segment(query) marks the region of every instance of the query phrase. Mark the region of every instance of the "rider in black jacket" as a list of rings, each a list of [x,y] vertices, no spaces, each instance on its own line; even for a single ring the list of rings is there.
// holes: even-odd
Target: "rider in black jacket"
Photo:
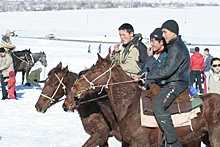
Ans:
[[[179,30],[178,24],[173,20],[169,20],[164,22],[162,26],[163,36],[168,44],[167,43],[168,54],[164,65],[159,68],[148,73],[146,76],[147,79],[166,79],[166,83],[162,87],[160,91],[156,97],[153,104],[153,109],[155,117],[165,136],[167,141],[167,147],[183,147],[179,141],[174,127],[172,121],[168,108],[177,97],[186,89],[189,84],[190,78],[190,58],[188,50],[181,38],[181,36],[178,36]]]

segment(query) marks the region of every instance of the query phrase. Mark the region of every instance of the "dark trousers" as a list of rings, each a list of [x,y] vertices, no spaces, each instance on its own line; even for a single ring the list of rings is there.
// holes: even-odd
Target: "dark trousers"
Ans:
[[[196,85],[200,86],[199,87],[199,90],[201,94],[203,92],[201,80],[201,71],[199,70],[192,70],[190,73],[190,83],[192,87],[195,79],[196,79]]]
[[[175,130],[171,117],[170,113],[168,109],[169,107],[172,103],[180,94],[182,92],[186,89],[185,88],[177,86],[170,86],[164,85],[166,86],[163,86],[158,94],[155,99],[153,103],[153,109],[155,117],[166,138],[167,139],[167,143],[172,143],[178,140],[178,137]]]
[[[4,81],[6,78],[9,78],[7,77],[3,77],[2,73],[1,75],[1,79],[2,93],[2,99],[7,99],[8,97],[8,93],[5,87],[5,85],[6,87],[8,83]]]

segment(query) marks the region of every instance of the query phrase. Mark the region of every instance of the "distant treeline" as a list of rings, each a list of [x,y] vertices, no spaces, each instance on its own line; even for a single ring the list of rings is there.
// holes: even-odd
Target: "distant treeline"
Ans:
[[[219,6],[219,4],[213,2],[209,4],[199,3],[193,3],[185,2],[187,3],[176,2],[172,2],[172,1],[168,3],[161,2],[157,2],[155,1],[154,3],[150,2],[143,2],[136,0],[137,1],[129,0],[120,1],[122,0],[117,1],[107,0],[96,0],[98,1],[84,0],[79,1],[71,0],[64,0],[60,1],[56,0],[56,1],[49,0],[37,1],[29,0],[21,1],[17,1],[13,0],[13,1],[8,0],[6,1],[0,1],[0,12],[5,12],[10,11],[14,12],[15,11],[42,11],[63,10],[67,10],[88,9],[95,9],[116,8],[129,8],[150,7],[166,7],[179,8],[186,7],[194,6],[192,7],[199,6]]]

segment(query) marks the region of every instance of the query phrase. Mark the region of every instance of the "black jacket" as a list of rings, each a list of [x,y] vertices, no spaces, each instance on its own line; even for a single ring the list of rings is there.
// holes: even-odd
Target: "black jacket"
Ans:
[[[164,65],[163,65],[159,68],[148,73],[147,75],[147,79],[166,79],[166,81],[165,85],[178,85],[184,88],[185,86],[185,88],[189,85],[190,77],[190,57],[189,52],[186,46],[183,41],[182,42],[181,36],[178,36],[172,40],[167,44],[168,54]]]

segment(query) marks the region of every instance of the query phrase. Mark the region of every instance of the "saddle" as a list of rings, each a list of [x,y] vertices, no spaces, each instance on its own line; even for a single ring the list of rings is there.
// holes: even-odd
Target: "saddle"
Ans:
[[[187,88],[186,90],[179,95],[171,105],[169,108],[170,114],[174,114],[179,113],[188,112],[193,109],[192,106],[192,104],[193,98],[189,96],[189,92]],[[152,104],[153,102],[160,90],[160,88],[157,84],[153,83],[149,85],[150,89],[148,90],[142,91],[141,97],[142,96],[143,107],[143,111],[145,115],[153,115]]]

